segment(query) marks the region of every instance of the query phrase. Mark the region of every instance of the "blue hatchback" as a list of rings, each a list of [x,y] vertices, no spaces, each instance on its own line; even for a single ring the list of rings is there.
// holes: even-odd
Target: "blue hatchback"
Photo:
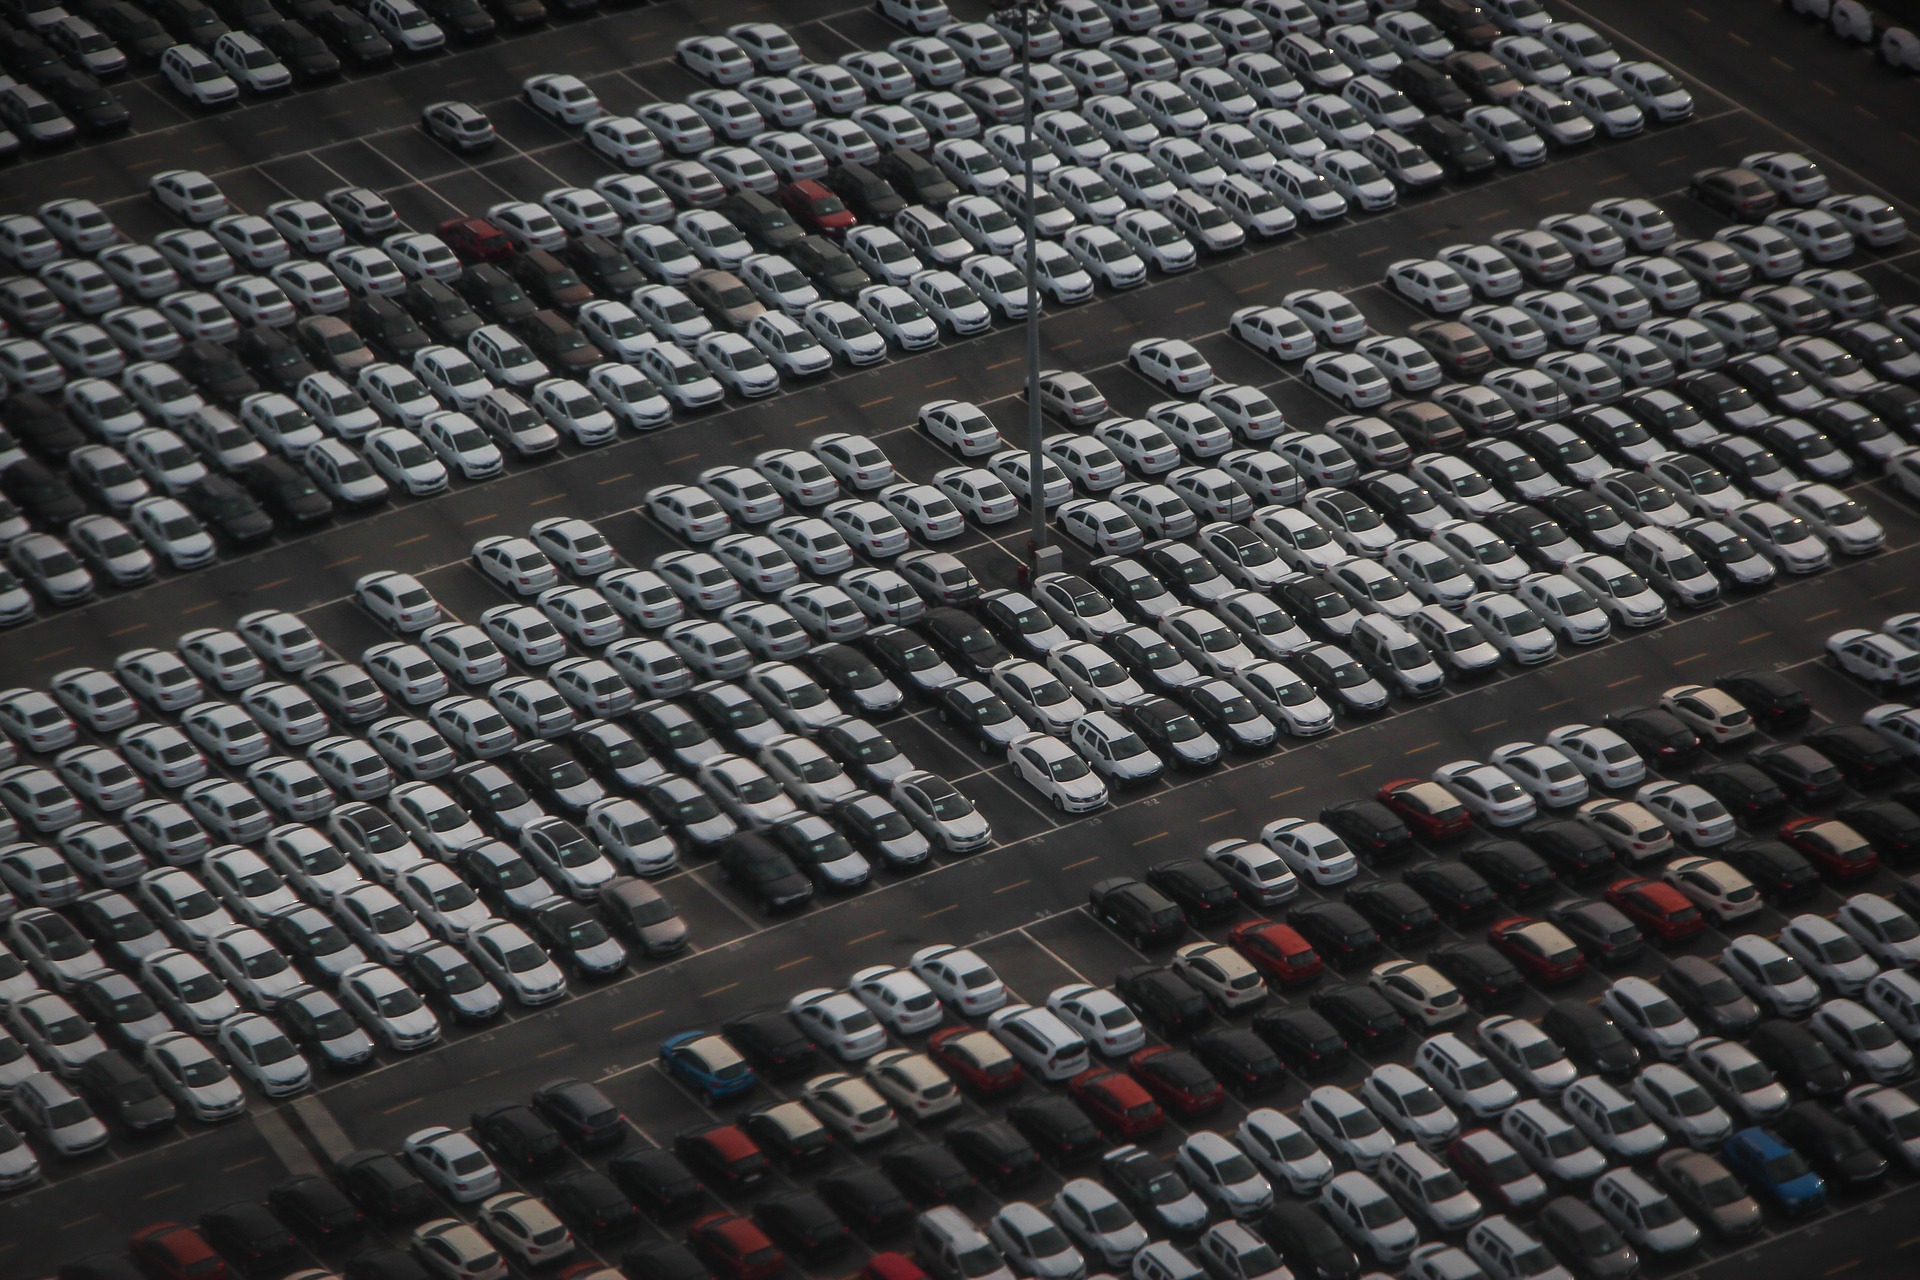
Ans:
[[[722,1035],[701,1030],[692,1030],[675,1035],[662,1043],[660,1053],[662,1064],[669,1074],[700,1094],[709,1104],[743,1094],[755,1088],[757,1076],[752,1067]]]
[[[1800,1154],[1771,1130],[1761,1127],[1751,1127],[1737,1132],[1723,1144],[1721,1155],[1724,1164],[1761,1199],[1783,1213],[1797,1216],[1819,1211],[1826,1203],[1826,1184]]]

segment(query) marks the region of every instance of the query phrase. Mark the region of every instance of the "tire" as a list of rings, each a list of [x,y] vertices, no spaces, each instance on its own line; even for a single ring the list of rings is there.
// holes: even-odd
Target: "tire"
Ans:
[[[1065,804],[1063,798],[1056,796],[1052,798],[1052,806],[1056,811],[1064,814],[1065,810]]]

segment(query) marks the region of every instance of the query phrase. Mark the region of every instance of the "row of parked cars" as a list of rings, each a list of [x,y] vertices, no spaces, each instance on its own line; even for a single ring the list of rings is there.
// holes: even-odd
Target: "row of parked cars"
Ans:
[[[1554,892],[1476,878],[1468,857],[1516,817],[1460,785],[1470,770],[1449,765],[1438,783],[1408,779],[1297,820],[1092,886],[1090,909],[1150,953],[1172,946],[1170,962],[1125,968],[1108,988],[1075,982],[1025,1004],[976,951],[942,943],[722,1022],[665,1037],[660,1067],[710,1107],[743,1109],[678,1133],[669,1148],[619,1151],[628,1142],[617,1104],[575,1080],[474,1112],[468,1131],[433,1125],[409,1136],[398,1156],[371,1150],[348,1155],[330,1180],[298,1179],[267,1198],[140,1233],[133,1252],[153,1252],[155,1236],[244,1265],[354,1247],[358,1213],[388,1225],[429,1268],[444,1237],[476,1275],[550,1261],[585,1243],[610,1255],[646,1216],[686,1239],[625,1247],[624,1275],[765,1277],[793,1262],[826,1266],[861,1238],[882,1252],[867,1267],[876,1280],[992,1274],[1254,1277],[1289,1268],[1340,1278],[1380,1266],[1414,1277],[1630,1276],[1643,1259],[1685,1258],[1708,1237],[1735,1243],[1878,1185],[1891,1165],[1920,1166],[1920,1108],[1905,1091],[1920,1021],[1914,891],[1852,893],[1832,915],[1796,914],[1774,936],[1738,935],[1715,956],[1673,954],[1653,976],[1613,976],[1594,1001],[1556,998],[1536,1022],[1509,1011],[1530,984],[1551,992],[1594,966],[1615,971],[1697,932],[1702,912],[1724,926],[1751,913],[1695,875],[1707,858],[1649,846],[1622,853],[1635,876],[1535,917],[1515,916]],[[1777,743],[1736,764],[1719,750],[1806,723],[1806,698],[1771,672],[1743,672],[1631,709],[1545,736],[1583,783],[1614,792],[1707,760],[1674,787],[1718,785],[1744,769],[1788,778]],[[1889,858],[1906,858],[1920,814],[1881,794],[1892,775],[1846,774],[1862,798],[1825,817],[1840,789],[1790,791],[1807,824],[1862,824]],[[1393,901],[1401,885],[1369,876],[1332,901],[1327,880],[1294,862],[1286,835],[1309,827],[1380,873],[1399,862],[1424,922]],[[1542,749],[1519,743],[1492,753],[1507,781],[1563,811],[1578,795],[1521,766]],[[376,1244],[352,1255],[346,1274],[384,1275],[397,1250]],[[1459,932],[1488,934],[1401,959],[1433,936],[1436,912]],[[1274,1103],[1290,1072],[1312,1087],[1296,1108]],[[1718,858],[1725,847],[1676,823],[1673,837]],[[519,1222],[564,1225],[534,1252]],[[1049,1167],[1065,1180],[1049,1200],[1029,1190]],[[1611,864],[1570,871],[1569,880],[1606,880]],[[1171,1132],[1171,1163],[1143,1148]],[[1778,811],[1741,808],[1749,828]],[[1540,841],[1562,818],[1521,829]],[[1904,838],[1884,820],[1904,811]]]

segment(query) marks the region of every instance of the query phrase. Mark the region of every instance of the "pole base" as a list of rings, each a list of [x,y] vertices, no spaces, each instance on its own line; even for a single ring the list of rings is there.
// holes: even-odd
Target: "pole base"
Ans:
[[[1064,571],[1064,557],[1062,549],[1056,546],[1047,546],[1035,550],[1032,557],[1032,577],[1036,579],[1044,574]]]

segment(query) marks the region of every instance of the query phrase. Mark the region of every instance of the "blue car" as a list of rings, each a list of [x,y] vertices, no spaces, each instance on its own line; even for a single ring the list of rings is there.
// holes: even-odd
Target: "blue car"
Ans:
[[[662,1064],[669,1074],[703,1096],[709,1104],[750,1092],[757,1083],[757,1074],[724,1036],[702,1030],[692,1030],[675,1035],[662,1043],[660,1054]]]
[[[1799,1216],[1819,1211],[1826,1203],[1826,1184],[1800,1154],[1771,1130],[1763,1127],[1751,1127],[1737,1132],[1725,1142],[1721,1152],[1722,1161],[1757,1197],[1784,1214]]]

